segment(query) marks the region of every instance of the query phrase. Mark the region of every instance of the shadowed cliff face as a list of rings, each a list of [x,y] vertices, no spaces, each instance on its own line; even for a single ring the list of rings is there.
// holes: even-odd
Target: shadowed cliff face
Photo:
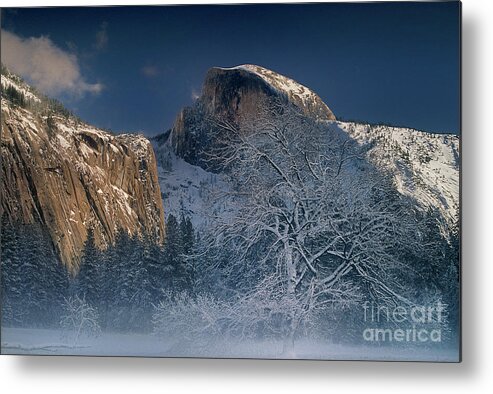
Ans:
[[[210,118],[236,123],[241,116],[252,114],[258,109],[258,103],[268,98],[276,97],[299,108],[304,114],[318,120],[335,120],[335,116],[323,101],[314,92],[302,85],[286,77],[261,67],[252,65],[245,65],[232,68],[212,68],[207,72],[202,90],[202,94],[193,107],[188,107],[182,110],[176,120],[171,133],[171,142],[177,154],[192,164],[201,164],[200,159],[197,155],[197,148],[205,149],[211,141],[211,125],[206,120]]]
[[[17,106],[2,98],[1,172],[1,211],[11,220],[27,223],[40,222],[50,234],[55,249],[70,272],[77,273],[80,254],[90,227],[94,228],[96,242],[103,248],[113,241],[118,230],[148,236],[156,242],[163,242],[165,234],[164,216],[154,153],[149,141],[141,136],[128,134],[115,136],[73,119],[55,115],[48,118],[30,110]]]
[[[235,120],[242,114],[255,111],[257,102],[265,97],[275,96],[277,92],[258,76],[245,70],[239,69],[230,70],[228,69],[214,68],[209,70],[206,76],[203,87],[201,101],[202,99],[206,111],[217,116],[231,120]]]

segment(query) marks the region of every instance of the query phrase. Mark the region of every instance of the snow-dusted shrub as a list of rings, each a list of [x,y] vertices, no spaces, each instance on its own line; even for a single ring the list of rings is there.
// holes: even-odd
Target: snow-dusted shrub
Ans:
[[[67,337],[72,337],[74,347],[82,335],[90,337],[100,335],[101,329],[99,323],[99,315],[97,309],[88,304],[84,299],[77,296],[69,297],[64,300],[64,311],[59,322]]]
[[[205,294],[200,294],[193,297],[189,292],[184,291],[176,294],[169,292],[164,293],[164,297],[155,308],[152,320],[155,334],[160,336],[176,338],[192,341],[200,341],[219,336],[222,331],[222,326],[221,321],[227,314],[228,307],[227,304],[214,298],[213,296]]]
[[[306,303],[294,297],[290,297],[280,288],[284,285],[274,276],[268,276],[250,291],[225,300],[221,300],[209,294],[192,295],[187,292],[174,293],[166,292],[163,299],[155,308],[153,319],[154,333],[160,336],[200,343],[217,338],[246,339],[287,339],[294,340],[293,333],[304,334],[310,333],[317,320],[319,311],[315,306]]]

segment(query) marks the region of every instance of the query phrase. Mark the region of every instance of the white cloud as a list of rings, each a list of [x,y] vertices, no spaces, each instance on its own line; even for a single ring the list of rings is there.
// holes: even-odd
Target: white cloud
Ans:
[[[1,34],[1,61],[13,72],[21,76],[30,82],[43,92],[49,95],[64,93],[79,95],[87,93],[99,93],[104,86],[99,83],[93,84],[86,82],[81,74],[78,60],[76,56],[59,48],[47,36],[24,38],[2,29]]]
[[[192,100],[197,100],[200,96],[200,95],[199,91],[194,88],[192,88],[191,95]]]
[[[149,78],[153,78],[158,76],[160,74],[160,70],[156,66],[148,65],[141,68],[141,73],[145,76]]]
[[[107,31],[108,24],[107,22],[103,22],[100,27],[99,31],[96,33],[96,37],[95,48],[98,50],[102,50],[106,48],[108,44],[109,39]]]

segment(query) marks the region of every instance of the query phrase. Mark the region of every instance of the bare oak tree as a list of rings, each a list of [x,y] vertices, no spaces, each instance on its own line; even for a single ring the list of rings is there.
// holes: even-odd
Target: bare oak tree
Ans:
[[[210,250],[228,250],[230,257],[221,270],[232,274],[246,266],[254,266],[260,273],[260,279],[268,275],[276,290],[276,301],[284,306],[278,308],[283,314],[283,333],[286,353],[292,352],[296,333],[309,321],[311,315],[330,305],[345,305],[357,303],[368,291],[381,301],[407,303],[406,289],[399,279],[399,273],[406,268],[399,258],[400,252],[411,246],[418,235],[414,231],[412,219],[385,176],[363,160],[359,147],[336,127],[309,119],[292,106],[279,100],[261,102],[254,116],[246,114],[235,121],[216,121],[215,149],[208,152],[208,160],[211,165],[224,171],[235,186],[233,191],[222,196],[230,203],[238,207],[233,214],[217,216],[209,238]],[[261,292],[266,285],[260,281],[245,294],[253,299],[252,293]],[[258,313],[258,318],[265,318],[265,314]]]

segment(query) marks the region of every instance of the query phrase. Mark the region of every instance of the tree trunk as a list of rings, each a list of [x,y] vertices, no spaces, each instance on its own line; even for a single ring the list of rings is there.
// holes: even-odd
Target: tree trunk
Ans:
[[[293,308],[295,308],[296,302],[296,296],[295,292],[296,288],[296,266],[293,254],[293,250],[288,243],[286,243],[284,249],[286,261],[286,268],[288,277],[287,286],[287,294],[288,304]],[[294,346],[297,327],[296,320],[297,322],[296,311],[293,309],[288,311],[286,318],[286,331],[284,339],[282,356],[285,358],[294,358],[295,356]]]
[[[294,324],[294,320],[292,316],[292,321],[290,325],[289,326],[289,330],[286,335],[283,342],[283,349],[282,354],[283,358],[295,358],[295,345],[296,325]]]

